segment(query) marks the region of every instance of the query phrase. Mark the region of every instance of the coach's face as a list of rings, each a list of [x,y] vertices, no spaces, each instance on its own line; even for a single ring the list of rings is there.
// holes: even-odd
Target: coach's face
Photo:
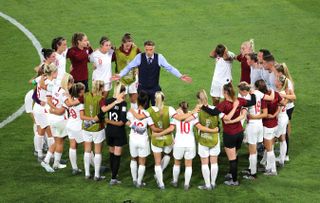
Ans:
[[[146,45],[144,48],[145,50],[145,52],[148,57],[152,57],[152,56],[154,53],[155,46]]]

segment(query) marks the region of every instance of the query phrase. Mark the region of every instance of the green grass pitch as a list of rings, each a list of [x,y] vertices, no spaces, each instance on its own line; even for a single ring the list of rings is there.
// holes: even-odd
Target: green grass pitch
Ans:
[[[72,177],[70,166],[53,174],[47,174],[36,161],[33,155],[33,140],[32,123],[29,115],[25,114],[0,130],[0,202],[122,202],[127,199],[136,202],[320,202],[319,148],[319,126],[319,90],[320,62],[319,58],[320,20],[320,2],[316,0],[272,0],[268,1],[258,0],[221,0],[211,1],[207,0],[191,1],[182,0],[170,1],[155,0],[149,1],[102,1],[96,0],[78,1],[72,0],[64,1],[60,0],[44,1],[28,0],[24,1],[0,0],[0,11],[14,18],[29,29],[45,47],[49,47],[52,39],[61,35],[67,37],[69,47],[72,33],[79,31],[86,33],[92,45],[97,49],[99,38],[106,34],[117,47],[120,43],[121,36],[126,32],[132,33],[137,45],[142,48],[144,40],[151,39],[156,42],[156,49],[166,57],[168,61],[182,72],[192,76],[194,83],[185,84],[163,70],[161,74],[161,85],[167,98],[166,103],[176,107],[180,101],[185,100],[194,105],[196,101],[195,94],[201,87],[209,91],[213,72],[214,62],[207,55],[219,43],[224,43],[231,51],[238,53],[242,42],[254,37],[256,49],[267,48],[273,52],[278,62],[286,62],[294,79],[297,98],[293,119],[293,131],[290,144],[290,162],[279,173],[278,177],[265,177],[260,174],[257,180],[251,182],[241,179],[241,187],[228,187],[223,185],[223,177],[229,167],[224,152],[219,159],[219,173],[216,190],[210,191],[200,191],[195,187],[203,182],[198,156],[194,160],[190,191],[185,192],[182,187],[176,189],[169,186],[172,175],[172,162],[163,175],[167,187],[166,191],[159,191],[153,178],[153,157],[149,155],[145,179],[147,188],[137,189],[132,186],[130,172],[128,147],[125,147],[119,174],[123,184],[119,186],[111,187],[105,182],[85,181],[83,176]],[[32,88],[27,82],[34,74],[33,69],[39,62],[39,58],[32,44],[21,31],[0,17],[0,108],[0,122],[14,112],[22,105],[25,93]],[[248,165],[246,146],[243,145],[240,155],[239,171]],[[233,70],[234,84],[239,81],[240,64],[234,61]],[[108,164],[108,154],[105,146],[103,153],[103,165]],[[79,166],[83,166],[82,148],[78,153]],[[68,158],[67,141],[63,157]],[[183,181],[184,168],[179,179]]]

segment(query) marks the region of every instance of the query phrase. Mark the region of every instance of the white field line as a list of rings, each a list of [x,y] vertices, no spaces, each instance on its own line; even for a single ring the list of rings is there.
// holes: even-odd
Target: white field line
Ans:
[[[35,47],[40,58],[40,62],[42,60],[42,56],[41,51],[42,47],[40,43],[32,33],[25,27],[13,18],[5,14],[0,11],[0,16],[14,25],[19,29],[29,38],[33,45]],[[2,128],[8,124],[9,123],[13,121],[18,117],[22,115],[25,110],[24,103],[18,110],[9,116],[4,120],[0,123],[0,128]]]

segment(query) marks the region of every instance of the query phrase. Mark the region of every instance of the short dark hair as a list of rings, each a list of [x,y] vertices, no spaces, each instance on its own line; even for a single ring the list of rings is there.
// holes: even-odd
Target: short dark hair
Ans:
[[[223,57],[224,53],[226,49],[226,47],[222,44],[218,44],[215,49],[215,53],[218,55],[216,56]]]
[[[153,41],[149,40],[148,40],[144,42],[144,46],[155,46],[155,43]]]
[[[271,53],[270,55],[263,55],[263,60],[267,62],[271,62],[275,61],[274,57]]]
[[[254,62],[258,62],[257,54],[255,53],[249,53],[248,55],[250,59],[254,61]]]
[[[140,91],[138,95],[137,102],[139,106],[141,106],[145,107],[148,101],[148,96],[147,92],[143,91]]]
[[[258,51],[263,53],[263,56],[271,55],[271,52],[269,50],[265,49],[261,49]]]

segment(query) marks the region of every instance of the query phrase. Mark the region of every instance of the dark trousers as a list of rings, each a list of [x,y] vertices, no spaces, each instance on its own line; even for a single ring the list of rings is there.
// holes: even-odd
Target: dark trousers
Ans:
[[[75,81],[75,83],[81,82],[85,87],[85,92],[89,92],[88,81],[89,80],[83,80],[81,81]]]
[[[161,91],[161,87],[159,86],[151,89],[149,88],[144,88],[140,86],[138,86],[138,94],[142,91],[146,92],[148,96],[148,101],[145,107],[145,109],[149,108],[150,106],[150,102],[151,104],[151,106],[155,106],[155,94],[157,91]]]

